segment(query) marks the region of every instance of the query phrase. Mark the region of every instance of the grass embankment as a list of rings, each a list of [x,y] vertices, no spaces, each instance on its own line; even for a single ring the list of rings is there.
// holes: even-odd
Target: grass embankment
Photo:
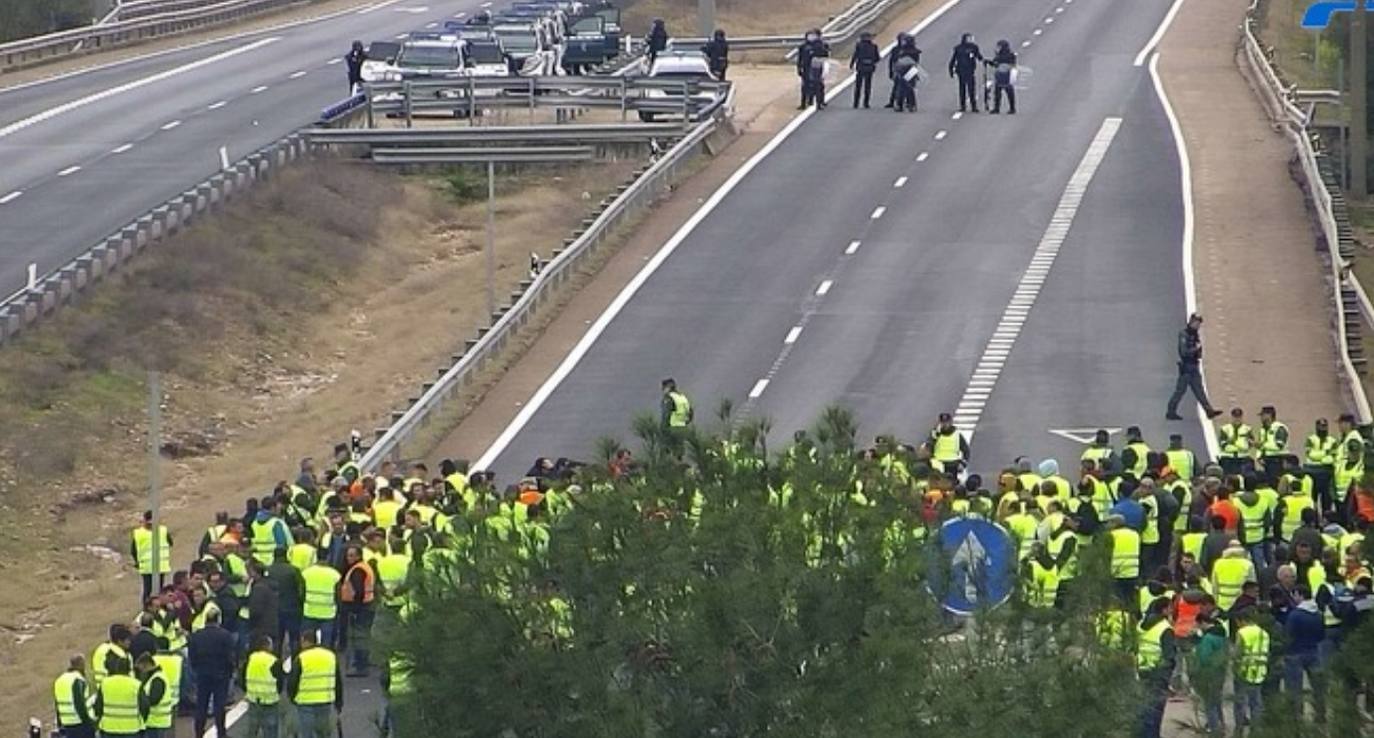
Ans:
[[[50,683],[70,652],[89,652],[110,622],[128,621],[136,611],[137,583],[123,560],[129,527],[145,504],[147,464],[146,376],[151,368],[162,372],[164,513],[176,539],[174,559],[184,565],[215,509],[238,514],[243,499],[292,474],[298,456],[327,454],[330,443],[355,427],[367,433],[434,374],[441,361],[475,332],[485,315],[484,258],[485,181],[435,176],[406,176],[345,163],[322,162],[295,167],[142,256],[127,271],[0,351],[0,511],[10,523],[0,529],[0,569],[8,580],[0,598],[0,664],[27,668],[0,670],[0,724],[16,725],[31,715],[49,715]],[[629,174],[632,162],[498,175],[497,295],[506,295],[527,272],[529,252],[555,248],[589,208]]]

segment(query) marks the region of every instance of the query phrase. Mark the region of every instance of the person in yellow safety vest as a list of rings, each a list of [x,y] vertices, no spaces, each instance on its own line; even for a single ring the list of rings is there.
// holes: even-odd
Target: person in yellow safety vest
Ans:
[[[1174,540],[1187,530],[1190,512],[1193,500],[1193,492],[1191,482],[1181,478],[1178,472],[1171,466],[1167,465],[1160,470],[1160,481],[1164,493],[1173,497],[1176,509],[1171,526]]]
[[[1115,453],[1110,444],[1110,433],[1104,429],[1100,429],[1095,432],[1094,439],[1080,455],[1080,462],[1092,462],[1095,469],[1105,474],[1115,459]]]
[[[280,696],[284,686],[285,674],[281,663],[274,652],[272,639],[264,635],[254,640],[253,651],[244,662],[240,682],[244,686],[247,709],[246,719],[247,731],[245,738],[278,738],[281,711]]]
[[[1251,487],[1254,482],[1253,474],[1246,478],[1246,489],[1239,494],[1232,497],[1232,502],[1240,513],[1241,523],[1238,533],[1241,541],[1254,562],[1257,569],[1265,568],[1268,564],[1269,538],[1272,527],[1272,514],[1268,504],[1261,496],[1259,492]]]
[[[1137,426],[1131,426],[1126,429],[1125,443],[1121,455],[1122,462],[1121,467],[1123,472],[1129,472],[1138,480],[1143,478],[1148,468],[1148,460],[1150,452],[1150,446],[1144,442],[1141,429]]]
[[[128,626],[116,623],[109,626],[108,640],[94,648],[90,663],[92,671],[92,686],[98,689],[106,676],[119,668],[126,674],[131,672],[133,663],[129,651],[132,639],[132,634]]]
[[[1330,434],[1328,420],[1324,418],[1320,418],[1315,421],[1314,432],[1307,437],[1304,444],[1303,469],[1313,478],[1314,497],[1320,510],[1330,510],[1335,466],[1340,452],[1341,441],[1337,436]]]
[[[1108,533],[1110,548],[1110,570],[1117,595],[1122,603],[1132,603],[1136,593],[1140,574],[1141,556],[1141,537],[1139,533],[1125,524],[1125,519],[1121,515],[1109,514],[1104,521]]]
[[[967,465],[970,457],[970,450],[967,440],[954,424],[952,415],[946,412],[938,414],[937,423],[924,445],[931,459],[943,465],[945,474],[955,478]]]
[[[85,675],[85,658],[78,654],[70,657],[68,669],[55,680],[53,690],[58,732],[64,738],[95,738],[96,721],[90,711],[92,696]]]
[[[671,378],[665,378],[661,383],[662,392],[661,411],[661,422],[663,427],[671,429],[678,429],[685,428],[691,425],[693,421],[693,412],[691,403],[687,396],[678,390],[675,380]]]
[[[152,657],[156,665],[166,677],[172,697],[171,701],[172,711],[176,711],[183,701],[182,687],[189,683],[190,676],[185,666],[185,658],[181,649],[174,650],[168,644],[159,641],[158,650]],[[169,734],[175,731],[168,729]]]
[[[1204,528],[1204,519],[1200,516],[1190,516],[1186,532],[1175,536],[1174,550],[1170,562],[1170,568],[1175,571],[1182,571],[1186,562],[1201,565],[1205,540],[1208,536]]]
[[[1017,501],[1012,507],[1013,512],[1004,519],[1003,524],[1010,532],[1018,547],[1018,561],[1024,561],[1031,553],[1033,545],[1037,542],[1037,533],[1040,521],[1028,511],[1032,508],[1030,504],[1023,499]]]
[[[251,537],[251,556],[265,567],[271,565],[276,548],[291,546],[292,537],[285,521],[278,515],[279,505],[275,498],[265,496],[260,501],[258,511],[250,527]]]
[[[1281,496],[1277,511],[1277,525],[1279,532],[1279,540],[1284,543],[1292,543],[1293,535],[1302,524],[1304,510],[1315,510],[1315,503],[1311,494],[1300,486],[1293,485],[1291,479],[1280,480],[1280,490]]]
[[[302,572],[305,588],[303,608],[303,631],[320,631],[320,642],[330,647],[335,643],[335,627],[338,614],[338,599],[339,583],[342,577],[339,571],[323,561],[317,561]]]
[[[1095,630],[1099,643],[1104,647],[1125,654],[1131,654],[1133,647],[1133,642],[1129,635],[1131,630],[1134,626],[1134,619],[1122,603],[1111,601],[1106,605],[1106,609],[1098,613],[1095,622]]]
[[[1255,439],[1259,460],[1266,475],[1272,479],[1277,478],[1282,469],[1283,461],[1288,455],[1289,429],[1283,422],[1277,420],[1276,407],[1267,404],[1260,409],[1260,426],[1255,429]]]
[[[1198,468],[1195,454],[1184,446],[1183,435],[1175,433],[1169,436],[1169,446],[1164,452],[1167,460],[1168,466],[1173,469],[1180,479],[1186,482],[1191,482]]]
[[[328,648],[321,646],[313,630],[308,630],[302,633],[302,650],[287,673],[287,694],[296,705],[299,714],[300,738],[334,738],[334,721],[342,711],[344,701],[343,678],[336,654]]]
[[[1154,480],[1151,476],[1140,479],[1132,496],[1140,505],[1145,514],[1143,527],[1140,531],[1141,551],[1141,567],[1149,573],[1166,563],[1168,552],[1162,546],[1162,521],[1161,504],[1158,498]]]
[[[382,488],[379,492],[379,498],[373,505],[373,518],[377,527],[383,531],[389,531],[397,524],[402,504],[395,499],[395,492],[389,486]]]
[[[1137,672],[1147,695],[1145,717],[1139,734],[1145,738],[1160,738],[1165,709],[1169,696],[1169,683],[1175,668],[1176,648],[1175,637],[1167,616],[1168,602],[1159,598],[1151,603],[1147,614],[1138,627],[1136,641],[1136,662]]]
[[[197,557],[204,558],[207,554],[211,544],[219,542],[229,530],[229,517],[227,511],[216,512],[215,523],[207,528],[200,541],[197,552]]]
[[[1054,608],[1058,599],[1060,581],[1059,570],[1044,544],[1038,541],[1033,543],[1030,555],[1022,563],[1022,578],[1025,590],[1025,600],[1028,607],[1038,610],[1048,610]]]
[[[317,550],[314,543],[315,535],[308,529],[303,527],[297,529],[294,533],[295,543],[288,548],[287,559],[290,564],[302,572],[316,562]]]
[[[1338,515],[1344,515],[1347,505],[1347,500],[1354,485],[1363,478],[1365,471],[1364,443],[1362,439],[1351,438],[1344,443],[1342,452],[1336,464],[1332,489],[1331,511]]]
[[[1231,421],[1216,428],[1220,449],[1217,460],[1226,475],[1241,475],[1251,470],[1253,466],[1254,434],[1250,426],[1244,422],[1244,412],[1240,407],[1231,409]]]
[[[1172,603],[1176,592],[1164,582],[1164,575],[1168,574],[1168,569],[1163,569],[1139,587],[1137,601],[1137,611],[1142,618],[1146,616],[1150,606],[1155,600],[1162,599]]]
[[[1043,481],[1042,485],[1046,482],[1053,484],[1056,491],[1057,498],[1066,505],[1073,495],[1073,485],[1065,477],[1061,476],[1058,462],[1054,459],[1044,459],[1038,466],[1038,472]]]
[[[1262,706],[1263,686],[1268,676],[1271,653],[1271,635],[1257,623],[1257,611],[1253,608],[1245,608],[1235,614],[1234,663],[1234,724],[1238,731],[1256,719]]]
[[[348,443],[338,443],[334,448],[336,475],[343,478],[350,485],[361,476],[361,469],[354,459],[354,454]]]
[[[1047,552],[1053,557],[1059,580],[1058,596],[1061,607],[1068,591],[1077,575],[1079,544],[1078,538],[1075,534],[1075,519],[1066,517],[1059,530],[1051,535],[1046,545]]]
[[[134,564],[142,580],[142,592],[140,600],[140,607],[154,593],[160,591],[164,583],[165,576],[171,572],[172,547],[173,543],[172,537],[164,525],[159,525],[157,536],[153,531],[153,514],[151,510],[143,512],[141,524],[132,530],[129,550]],[[156,575],[156,587],[153,583]],[[155,567],[154,558],[158,559]]]
[[[1214,562],[1210,578],[1215,588],[1214,596],[1219,611],[1225,612],[1229,610],[1242,593],[1245,583],[1257,581],[1256,569],[1243,546],[1237,541],[1233,540],[1223,553],[1221,557]]]
[[[1034,495],[1040,495],[1041,477],[1032,470],[1032,462],[1025,455],[1014,458],[1014,469],[1013,473],[1020,484],[1020,488],[1030,492]]]
[[[383,735],[392,736],[398,735],[395,724],[395,712],[392,707],[396,702],[408,699],[413,693],[413,687],[411,683],[411,674],[413,670],[413,663],[407,655],[399,651],[393,651],[384,666],[381,681],[385,703],[383,717]]]
[[[1090,495],[1093,507],[1098,519],[1103,519],[1116,501],[1110,487],[1101,477],[1102,472],[1098,461],[1085,460],[1080,463],[1082,467],[1079,485],[1080,496],[1084,495],[1086,486],[1091,489]]]
[[[96,692],[92,713],[97,721],[101,738],[120,736],[141,736],[145,728],[145,721],[149,713],[147,698],[138,679],[133,677],[125,664],[120,663],[101,683]]]
[[[396,609],[403,605],[409,590],[408,584],[412,568],[412,559],[399,547],[393,546],[391,552],[378,559],[375,566],[383,594],[383,603],[387,608]],[[399,543],[399,539],[394,539],[394,543]]]
[[[141,683],[141,703],[144,707],[142,715],[145,725],[142,738],[159,738],[171,732],[173,726],[174,714],[179,698],[178,692],[179,686],[174,687],[170,678],[155,661],[152,653],[142,652],[135,661],[135,670]]]

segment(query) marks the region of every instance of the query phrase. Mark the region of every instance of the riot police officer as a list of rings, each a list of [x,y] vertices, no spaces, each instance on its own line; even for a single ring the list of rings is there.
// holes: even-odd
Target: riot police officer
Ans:
[[[965,111],[971,106],[972,112],[977,113],[977,87],[975,77],[978,66],[984,59],[972,33],[964,33],[959,44],[955,46],[948,67],[951,79],[957,76],[959,87],[960,111]]]

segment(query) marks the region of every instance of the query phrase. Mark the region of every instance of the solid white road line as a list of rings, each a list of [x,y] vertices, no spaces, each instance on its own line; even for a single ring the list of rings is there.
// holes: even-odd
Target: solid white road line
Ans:
[[[132,143],[126,143],[111,150],[111,153],[116,154],[120,154],[126,152],[134,147]]]
[[[222,100],[211,104],[207,106],[207,110],[216,110],[221,108],[227,105],[227,101]]]
[[[1150,54],[1162,39],[1183,4],[1184,0],[1175,0],[1154,33],[1134,59],[1133,65],[1139,67],[1145,64]]]
[[[799,325],[790,329],[784,340],[785,345],[794,343],[800,335],[804,327]]]
[[[821,296],[826,295],[833,285],[833,280],[824,280],[819,285],[815,293],[816,295]]]
[[[250,90],[250,94],[257,94],[269,89],[269,86],[265,85],[260,85]]]
[[[181,125],[181,120],[173,120],[161,126],[160,129],[164,131],[168,131],[173,129]]]
[[[761,396],[768,385],[770,380],[766,378],[758,380],[749,393],[748,397],[751,399],[756,399]]]
[[[886,208],[883,206],[879,206],[871,214],[870,218],[874,220],[879,219],[885,214]]]
[[[852,255],[858,251],[861,245],[861,241],[857,240],[853,240],[847,247],[845,251],[845,255]]]
[[[1028,270],[1023,274],[1017,290],[1005,311],[993,338],[989,340],[958,405],[959,413],[963,416],[960,428],[970,440],[973,436],[982,413],[1013,348],[1015,339],[1000,338],[998,334],[1022,325],[1039,292],[1039,286],[1067,236],[1073,221],[1090,184],[1120,128],[1123,119],[1115,117],[1105,119],[1069,180],[1031,261],[1048,266],[1035,275]],[[972,384],[975,379],[980,380],[978,385]]]
[[[0,205],[8,203],[20,197],[23,193],[20,189],[9,193],[0,198]]]
[[[35,125],[80,108],[208,65],[215,64],[232,57],[255,50],[279,40],[279,37],[269,37],[237,48],[114,87],[62,104],[27,117],[0,129],[0,139]]]
[[[61,177],[65,177],[77,172],[83,168],[79,165],[73,165],[62,170],[57,173],[57,176]]]
[[[894,183],[894,188],[901,188],[905,186],[908,181],[908,177],[902,176],[897,179]]]
[[[795,117],[725,181],[649,260],[591,325],[580,340],[502,432],[476,461],[473,468],[486,469],[496,460],[588,352],[592,346],[643,285],[695,229],[739,184],[752,171],[770,155],[815,113],[816,108],[810,107]],[[909,31],[915,35],[959,4],[963,0],[947,0]],[[827,92],[827,100],[837,99],[855,81],[852,75]],[[889,43],[882,51],[887,54],[896,45]]]
[[[1193,261],[1195,219],[1193,193],[1191,183],[1191,163],[1179,121],[1164,88],[1158,69],[1159,54],[1155,52],[1151,57],[1148,68],[1156,94],[1169,122],[1171,134],[1175,144],[1180,170],[1180,189],[1183,207],[1183,220],[1181,252],[1185,299],[1185,314],[1190,315],[1197,310],[1196,284]],[[1220,450],[1215,428],[1198,404],[1197,412],[1210,458],[1217,458]],[[1206,388],[1205,369],[1200,368]]]

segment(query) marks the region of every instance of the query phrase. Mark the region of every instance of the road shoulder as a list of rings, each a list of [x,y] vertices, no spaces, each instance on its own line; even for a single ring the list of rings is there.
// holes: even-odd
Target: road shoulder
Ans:
[[[1193,261],[1199,310],[1205,317],[1205,370],[1214,405],[1221,408],[1240,406],[1256,419],[1260,405],[1273,404],[1300,439],[1316,418],[1337,415],[1349,405],[1337,374],[1329,288],[1301,191],[1289,175],[1290,146],[1284,136],[1273,127],[1237,64],[1235,40],[1248,0],[1197,0],[1185,3],[1161,45],[1160,71],[1166,90],[1179,120],[1191,163],[1195,224]]]

